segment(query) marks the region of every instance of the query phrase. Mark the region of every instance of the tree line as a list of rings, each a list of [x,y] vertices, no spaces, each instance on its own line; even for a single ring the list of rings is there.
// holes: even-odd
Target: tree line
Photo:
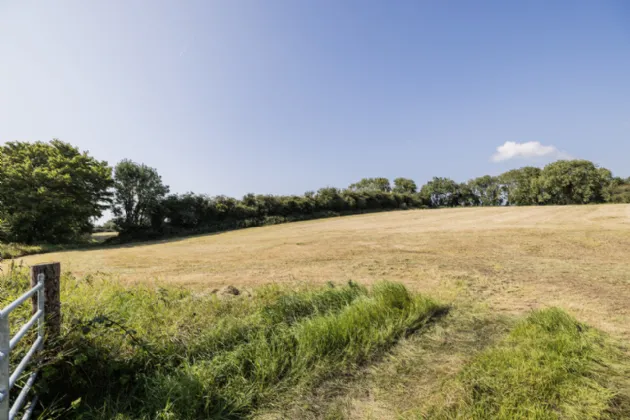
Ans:
[[[159,238],[165,236],[209,232],[380,210],[473,206],[552,205],[607,203],[630,203],[630,178],[621,178],[587,160],[559,160],[541,168],[530,166],[512,170],[497,176],[486,175],[461,183],[448,178],[436,177],[420,187],[410,178],[395,178],[392,183],[386,178],[365,178],[343,189],[327,187],[300,195],[281,196],[277,195],[246,194],[242,199],[193,193],[171,194],[156,169],[128,160],[121,161],[114,168],[71,145],[55,139],[50,142],[10,142],[0,147],[0,241],[30,243],[42,242],[55,243],[76,242],[94,230],[94,221],[110,208],[115,217],[108,225],[121,233],[119,240]]]

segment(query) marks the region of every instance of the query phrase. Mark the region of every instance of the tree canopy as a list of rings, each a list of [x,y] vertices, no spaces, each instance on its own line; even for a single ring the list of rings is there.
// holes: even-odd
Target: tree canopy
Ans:
[[[391,188],[389,180],[386,178],[378,177],[380,178],[362,178],[359,182],[351,184],[348,189],[352,191],[363,192],[390,192]]]
[[[136,227],[149,226],[151,222],[151,215],[160,204],[160,202],[169,191],[169,187],[164,185],[161,178],[156,169],[125,159],[116,165],[114,173],[114,183],[115,191],[113,207],[113,212],[117,217],[116,222],[121,229],[126,230]]]
[[[435,177],[421,188],[421,194],[428,202],[431,207],[451,207],[459,205],[460,185],[450,178]]]
[[[503,174],[498,177],[499,182],[502,186],[503,201],[507,205],[533,205],[538,204],[538,189],[539,179],[541,172],[540,168],[530,166],[517,169],[511,170]]]
[[[406,178],[399,177],[394,180],[394,187],[392,191],[396,193],[400,193],[404,194],[409,193],[417,193],[417,185],[413,180]]]
[[[112,186],[111,169],[106,162],[97,160],[67,143],[55,139],[49,142],[9,142],[0,147],[0,234],[5,240],[28,243],[41,242],[61,243],[75,240],[83,234],[91,231],[93,219],[101,216],[104,209],[108,208],[111,195],[108,189]]]
[[[583,204],[594,203],[603,201],[603,192],[606,183],[610,181],[609,173],[600,171],[592,162],[584,160],[561,160],[545,166],[540,175],[538,184],[540,188],[538,202],[546,204]]]
[[[494,206],[501,205],[503,201],[502,196],[502,189],[498,178],[487,175],[468,181],[468,186],[472,195],[475,196],[475,203],[482,206]]]

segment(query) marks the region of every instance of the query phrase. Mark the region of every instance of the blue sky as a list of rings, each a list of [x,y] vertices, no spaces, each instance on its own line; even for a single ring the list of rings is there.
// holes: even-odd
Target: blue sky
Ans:
[[[411,177],[420,185],[434,176],[448,176],[460,181],[529,164],[541,165],[563,155],[590,159],[619,175],[630,176],[630,3],[626,1],[347,1],[343,0],[107,1],[66,1],[0,0],[0,141],[63,139],[112,164],[126,157],[156,167],[173,191],[240,196],[247,192],[293,194],[329,185],[343,187],[363,177]]]

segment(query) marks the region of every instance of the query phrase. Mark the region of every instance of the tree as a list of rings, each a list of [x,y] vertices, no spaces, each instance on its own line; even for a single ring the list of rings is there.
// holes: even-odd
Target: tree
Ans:
[[[41,242],[60,243],[73,241],[83,234],[91,232],[93,219],[101,216],[103,210],[108,207],[111,196],[109,189],[112,185],[111,168],[103,161],[98,161],[68,143],[55,139],[49,142],[10,142],[0,147],[0,224],[5,240],[28,243]]]
[[[380,177],[382,178],[362,178],[359,182],[352,184],[348,187],[349,190],[357,192],[390,192],[391,188],[389,179]]]
[[[154,168],[125,159],[116,165],[114,173],[114,183],[115,191],[113,207],[113,211],[117,218],[117,223],[121,230],[125,231],[139,227],[148,227],[151,223],[151,215],[158,206],[160,202],[169,191],[169,187],[164,185],[160,176]]]
[[[533,205],[538,204],[539,186],[538,179],[541,173],[541,168],[531,167],[524,167],[506,172],[498,177],[498,181],[501,186],[502,194],[502,201],[507,205]]]
[[[476,204],[483,206],[496,206],[502,204],[501,191],[501,187],[498,178],[486,175],[485,176],[479,177],[472,180],[468,181],[468,187],[470,188],[471,192],[476,198]]]
[[[621,178],[613,178],[612,188],[610,190],[610,195],[607,201],[614,203],[630,203],[630,178],[624,180]]]
[[[599,167],[597,171],[601,188],[601,194],[600,201],[606,202],[610,202],[615,190],[619,185],[623,184],[623,179],[613,176],[611,171],[605,168]]]
[[[459,184],[448,178],[435,177],[421,188],[421,196],[433,207],[451,207],[459,205],[459,195],[460,191]]]
[[[540,182],[539,203],[546,204],[583,204],[603,202],[602,174],[592,162],[585,160],[560,160],[547,165],[542,171],[540,177]]]
[[[469,184],[465,183],[458,184],[458,186],[453,205],[466,206],[476,206],[480,205],[480,197],[476,195],[474,191]]]
[[[415,193],[417,190],[417,185],[413,180],[405,178],[399,177],[394,180],[394,185],[393,192],[398,193],[406,194]]]

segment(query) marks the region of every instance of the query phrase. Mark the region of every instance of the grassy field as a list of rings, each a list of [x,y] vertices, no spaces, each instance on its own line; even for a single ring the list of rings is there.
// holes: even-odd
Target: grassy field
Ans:
[[[630,205],[602,205],[594,206],[496,208],[471,208],[380,213],[271,226],[147,244],[136,244],[106,249],[69,251],[30,256],[20,259],[27,264],[49,261],[61,261],[63,270],[81,276],[97,272],[110,273],[123,282],[143,283],[166,282],[207,290],[229,285],[251,287],[269,283],[294,284],[319,284],[352,280],[367,284],[382,280],[400,281],[412,290],[430,293],[448,301],[464,289],[499,312],[520,313],[534,308],[558,306],[568,309],[580,319],[606,331],[630,338],[630,218]]]
[[[104,313],[127,322],[160,358],[153,359],[134,346],[116,362],[125,369],[153,370],[152,362],[163,368],[142,379],[141,392],[153,396],[146,412],[127,412],[123,418],[194,418],[213,407],[224,407],[217,418],[411,418],[627,418],[630,414],[630,309],[630,205],[450,209],[382,213],[296,223],[119,247],[34,255],[19,260],[24,264],[61,260],[63,272],[72,274],[77,289],[65,289],[66,307],[74,319],[92,320]],[[125,402],[110,396],[109,405],[90,412],[94,418],[109,418],[126,410]],[[247,292],[241,297],[219,304],[212,291],[230,284]],[[379,298],[384,281],[399,282],[405,292],[391,292],[398,298]],[[192,321],[194,333],[168,341],[163,330],[174,331]],[[91,351],[101,356],[114,345],[91,336]],[[340,298],[312,298],[313,293],[325,293],[331,282]],[[280,318],[267,317],[278,308],[278,299],[288,308]],[[343,292],[349,280],[368,287]],[[172,354],[187,355],[175,367]],[[317,363],[325,359],[328,370]],[[206,406],[190,403],[202,399]]]

